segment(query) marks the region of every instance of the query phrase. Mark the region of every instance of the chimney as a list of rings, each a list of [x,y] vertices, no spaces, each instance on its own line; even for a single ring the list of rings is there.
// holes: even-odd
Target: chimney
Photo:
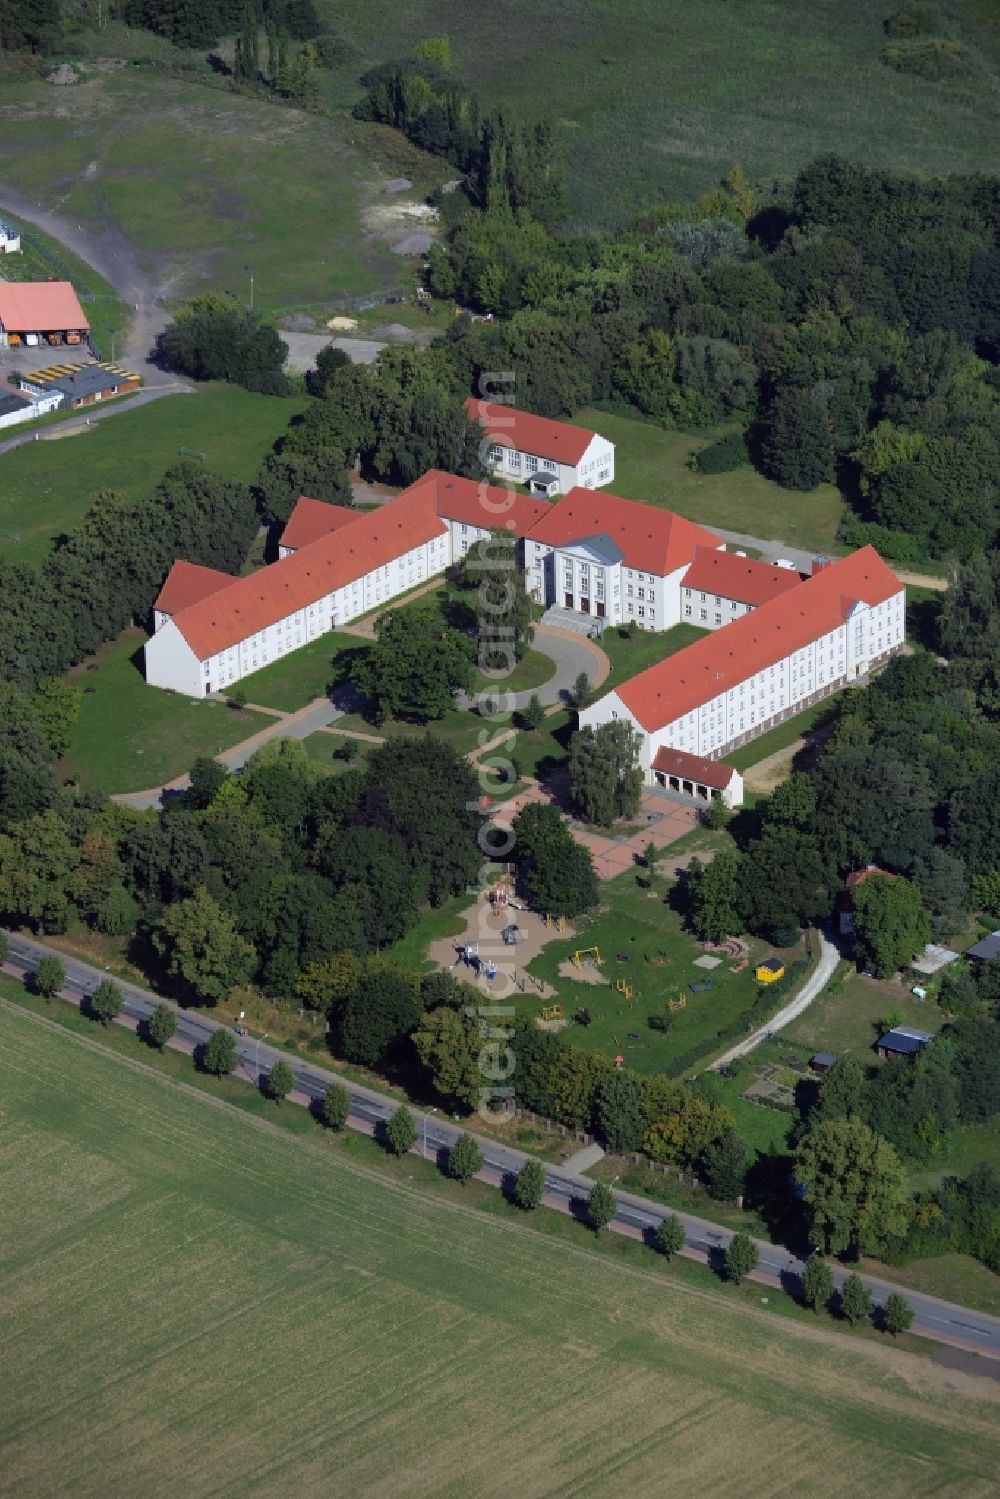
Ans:
[[[827,568],[832,565],[832,560],[829,556],[821,555],[812,560],[811,575],[815,576]]]

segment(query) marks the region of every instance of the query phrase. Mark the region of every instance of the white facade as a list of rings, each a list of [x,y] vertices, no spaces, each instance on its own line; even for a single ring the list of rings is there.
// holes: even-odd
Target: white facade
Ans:
[[[614,626],[634,622],[642,630],[663,631],[675,626],[681,619],[681,582],[690,562],[664,575],[626,565],[618,546],[602,537],[564,545],[552,545],[534,540],[529,534],[524,543],[524,561],[530,595],[543,606],[554,605],[603,620]]]
[[[19,232],[12,225],[0,222],[0,254],[21,252],[21,241]]]
[[[319,636],[344,625],[444,571],[450,559],[447,534],[442,534],[284,617],[201,661],[171,618],[158,611],[154,617],[154,633],[144,649],[147,683],[198,697],[232,687],[240,679],[295,650]]]
[[[536,477],[552,476],[557,480],[553,493],[563,494],[575,487],[594,489],[613,483],[615,467],[615,445],[595,433],[579,462],[571,464],[541,453],[494,442],[487,452],[487,460],[494,475],[509,483],[530,485]]]
[[[858,600],[842,624],[775,662],[753,673],[650,731],[637,721],[617,692],[609,693],[579,715],[580,726],[597,726],[616,718],[630,719],[643,737],[640,759],[648,784],[653,782],[651,763],[660,747],[669,747],[709,759],[717,759],[821,699],[851,684],[903,646],[905,625],[905,589],[881,603],[870,606]]]

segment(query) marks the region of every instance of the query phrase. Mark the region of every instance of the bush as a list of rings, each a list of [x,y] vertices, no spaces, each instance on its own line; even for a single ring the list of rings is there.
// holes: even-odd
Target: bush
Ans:
[[[894,39],[911,39],[916,37],[939,35],[942,29],[942,16],[938,6],[930,3],[921,3],[916,3],[905,5],[888,17],[884,23],[884,30],[887,36]]]
[[[750,457],[743,433],[732,433],[725,436],[700,451],[696,456],[696,467],[699,472],[709,474],[730,472],[750,463]]]

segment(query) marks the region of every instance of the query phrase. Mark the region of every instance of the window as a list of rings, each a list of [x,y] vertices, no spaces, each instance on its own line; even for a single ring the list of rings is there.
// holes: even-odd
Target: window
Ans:
[[[686,617],[690,617],[692,613],[692,605],[684,605],[684,613]]]
[[[639,617],[645,617],[645,610],[644,606],[640,605],[638,607],[638,613]]]
[[[642,587],[638,587],[638,597],[641,599],[645,597],[645,589]]]
[[[489,456],[492,461],[496,463],[501,461],[503,456],[503,449],[498,445],[493,445],[489,451]]]
[[[533,473],[537,471],[538,467],[538,458],[531,456],[527,456],[526,461],[526,468],[529,473]]]
[[[707,613],[706,609],[699,609],[699,616],[702,621],[707,620]]]
[[[714,615],[714,621],[716,625],[720,625],[722,621],[721,613],[717,612]]]
[[[627,596],[633,597],[634,589],[632,584],[628,584],[626,590]]]
[[[553,473],[557,473],[557,464],[551,460],[544,460],[544,466],[546,470]]]
[[[691,599],[692,593],[691,589],[686,587],[684,590],[684,596]]]

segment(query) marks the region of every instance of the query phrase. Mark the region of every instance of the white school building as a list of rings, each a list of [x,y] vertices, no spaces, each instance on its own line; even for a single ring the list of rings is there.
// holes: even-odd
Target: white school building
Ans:
[[[531,414],[506,405],[470,397],[466,402],[467,413],[481,424],[489,440],[485,456],[489,469],[496,477],[512,484],[527,485],[531,493],[549,499],[578,487],[595,490],[614,481],[615,445],[592,430]]]

